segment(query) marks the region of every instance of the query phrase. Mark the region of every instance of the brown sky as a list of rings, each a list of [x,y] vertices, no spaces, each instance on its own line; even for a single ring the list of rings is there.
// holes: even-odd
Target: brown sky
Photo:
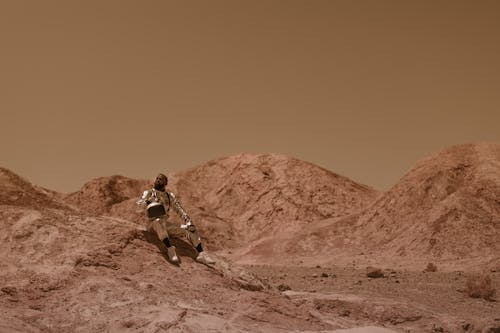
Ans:
[[[0,1],[0,164],[40,185],[61,191],[74,191],[92,177],[120,174],[132,177],[151,178],[159,171],[173,171],[200,164],[210,159],[242,152],[280,152],[315,163],[360,182],[382,189],[390,188],[419,158],[453,144],[480,141],[500,142],[500,1],[204,1],[28,1]]]

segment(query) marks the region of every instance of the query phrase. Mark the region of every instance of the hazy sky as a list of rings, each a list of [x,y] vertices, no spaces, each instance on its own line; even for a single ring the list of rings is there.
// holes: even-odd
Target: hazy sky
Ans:
[[[64,192],[74,191],[91,178],[116,174],[151,179],[160,171],[173,171],[197,165],[214,158],[245,152],[274,152],[287,154],[322,166],[357,181],[382,189],[388,189],[420,158],[453,144],[481,141],[500,142],[500,1],[312,1],[255,1],[105,1],[40,1],[2,0],[0,6],[0,164],[29,179],[33,183]]]

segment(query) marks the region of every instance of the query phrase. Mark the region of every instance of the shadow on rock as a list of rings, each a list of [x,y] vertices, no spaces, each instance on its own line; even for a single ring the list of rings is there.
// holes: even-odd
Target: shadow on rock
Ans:
[[[195,260],[197,256],[197,251],[193,248],[191,244],[181,239],[176,238],[172,238],[171,241],[173,246],[175,246],[177,254],[182,261],[182,257],[188,257]],[[151,232],[147,230],[142,231],[144,238],[147,242],[152,244],[156,246],[162,254],[162,255],[168,262],[167,250],[166,246],[159,240],[155,233]]]

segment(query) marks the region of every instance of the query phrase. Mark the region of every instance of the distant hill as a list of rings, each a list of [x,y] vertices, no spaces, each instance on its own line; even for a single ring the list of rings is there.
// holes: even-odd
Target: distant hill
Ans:
[[[67,205],[62,202],[60,195],[56,192],[37,186],[32,185],[29,181],[21,177],[8,169],[0,167],[0,205],[8,205],[24,207],[39,208],[50,208],[71,209]]]
[[[246,250],[246,254],[264,257],[271,257],[286,253],[293,257],[300,254],[315,254],[319,256],[340,253],[371,253],[383,258],[400,258],[401,261],[427,258],[431,260],[450,259],[477,259],[484,260],[500,258],[500,173],[500,144],[468,144],[451,147],[420,161],[393,187],[364,209],[347,217],[317,221],[304,232],[271,239],[265,239]]]
[[[201,165],[169,175],[169,190],[173,191],[183,206],[203,232],[207,242],[214,248],[239,247],[264,236],[278,232],[290,232],[296,228],[319,219],[349,215],[365,206],[377,196],[378,192],[369,187],[360,184],[310,163],[282,155],[274,154],[242,154],[209,161]],[[135,206],[135,202],[144,190],[151,187],[152,181],[130,179],[122,176],[97,178],[85,184],[82,189],[67,196],[66,200],[88,214],[97,215],[105,214],[140,222],[145,218],[143,212]]]
[[[500,251],[500,184],[500,144],[469,144],[450,147],[419,162],[388,192],[365,211],[356,224],[356,229],[373,247],[380,247],[399,255],[430,255],[436,257],[468,257],[488,255]]]
[[[210,161],[204,164],[172,175],[172,186],[187,209],[204,230],[215,247],[241,246],[269,235],[291,232],[298,228],[302,228],[314,221],[327,218],[346,216],[364,207],[377,196],[378,192],[373,189],[310,163],[279,154],[241,154]]]
[[[87,214],[94,216],[106,214],[136,220],[142,218],[143,215],[136,212],[136,208],[133,203],[140,195],[145,188],[149,185],[149,181],[133,179],[119,175],[104,177],[99,177],[88,182],[79,190],[65,196],[65,200],[74,205]]]

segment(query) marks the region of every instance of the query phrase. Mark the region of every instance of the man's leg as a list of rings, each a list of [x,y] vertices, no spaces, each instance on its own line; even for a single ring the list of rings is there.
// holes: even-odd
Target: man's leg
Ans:
[[[189,240],[198,253],[196,260],[201,263],[208,265],[214,264],[215,262],[204,250],[201,243],[201,238],[195,226],[194,225],[190,225],[185,229],[186,235],[186,236]]]
[[[204,250],[201,242],[201,238],[195,226],[191,225],[185,229],[173,223],[167,222],[167,228],[168,232],[172,237],[176,237],[180,238],[185,237],[189,242],[196,250],[198,253],[196,260],[201,263],[206,264],[214,264],[215,262]]]
[[[169,235],[167,229],[166,223],[167,223],[166,219],[158,218],[149,222],[149,229],[154,230],[158,237],[164,244],[167,248],[167,255],[169,259],[172,263],[178,263],[179,259],[176,253],[175,248],[170,242]]]

